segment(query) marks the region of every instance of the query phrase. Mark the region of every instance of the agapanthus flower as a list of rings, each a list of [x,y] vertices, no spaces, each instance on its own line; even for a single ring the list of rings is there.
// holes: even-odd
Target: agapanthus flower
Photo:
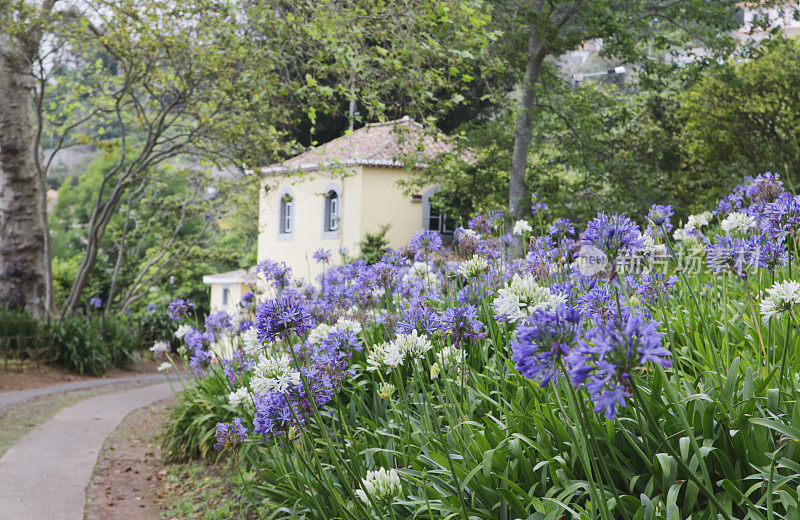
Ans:
[[[466,350],[458,348],[454,346],[445,346],[435,354],[436,363],[440,370],[451,371],[455,371],[460,373],[461,367],[465,362],[467,354]]]
[[[398,349],[403,354],[404,358],[418,358],[433,347],[430,341],[426,336],[422,335],[421,336],[417,330],[412,330],[411,333],[405,334],[398,334],[394,342]]]
[[[163,355],[169,353],[170,347],[168,343],[163,341],[156,341],[150,349],[151,352],[156,355]]]
[[[90,299],[88,303],[89,303],[89,305],[96,308],[100,308],[102,305],[102,300],[100,297],[96,296]]]
[[[712,213],[708,211],[699,214],[691,215],[688,218],[684,229],[698,229],[709,225],[710,221],[713,217]]]
[[[240,387],[240,388],[228,394],[228,401],[232,407],[236,407],[242,404],[252,404],[253,400],[251,395],[249,392],[247,387]]]
[[[400,318],[395,327],[397,332],[401,334],[408,334],[413,331],[417,331],[432,334],[442,330],[442,325],[440,317],[436,311],[423,304],[414,304],[402,310]]]
[[[494,233],[503,219],[503,212],[500,210],[496,210],[491,212],[483,214],[478,214],[471,218],[468,224],[468,228],[485,235],[490,235]]]
[[[289,390],[290,387],[301,384],[301,379],[300,374],[292,365],[292,358],[287,354],[282,354],[269,357],[265,356],[261,357],[255,367],[250,384],[254,392],[261,393],[273,392],[283,393]]]
[[[356,493],[362,501],[368,504],[372,501],[385,504],[392,502],[394,498],[402,492],[402,488],[399,476],[394,469],[388,469],[381,468],[376,471],[368,471],[366,477],[362,481],[361,489],[356,490]]]
[[[245,353],[251,356],[257,356],[262,349],[263,345],[258,338],[258,331],[255,326],[251,326],[241,334],[241,347]]]
[[[177,329],[174,334],[175,337],[182,340],[186,333],[193,329],[192,328],[191,326],[187,324],[181,324]]]
[[[565,360],[568,366],[572,384],[576,386],[584,385],[595,404],[594,412],[601,413],[608,419],[613,419],[621,407],[626,407],[626,399],[631,396],[628,388],[631,383],[631,372],[649,362],[653,362],[665,367],[671,366],[670,352],[661,346],[663,334],[657,330],[661,323],[657,321],[649,321],[639,314],[630,314],[622,326],[615,322],[603,322],[586,333],[577,346],[566,355]]]
[[[260,341],[272,341],[287,337],[293,332],[299,336],[311,329],[315,324],[309,305],[303,302],[289,294],[283,294],[279,297],[260,304],[257,310],[257,327]]]
[[[540,309],[534,312],[517,332],[516,338],[512,343],[512,358],[516,363],[516,369],[525,377],[539,382],[542,387],[546,386],[557,374],[559,367],[559,360],[569,353],[580,337],[582,326],[582,317],[576,308],[561,304],[552,309]]]
[[[767,296],[761,302],[761,313],[763,321],[765,322],[774,317],[780,318],[786,313],[791,313],[796,306],[800,304],[800,282],[789,280],[776,282],[773,286],[766,290]]]
[[[599,213],[596,218],[589,222],[586,229],[581,236],[581,240],[584,245],[591,245],[602,251],[612,263],[621,252],[631,252],[641,249],[644,245],[644,240],[641,232],[636,224],[628,218],[618,214],[608,215],[604,213]]]
[[[663,228],[668,232],[672,230],[672,225],[670,221],[670,217],[673,216],[673,211],[670,205],[663,205],[654,204],[651,207],[646,218],[649,224],[659,229]]]
[[[713,272],[732,272],[741,277],[745,277],[748,270],[753,270],[758,266],[760,253],[760,237],[752,237],[748,239],[734,238],[729,235],[723,236],[717,235],[714,243],[708,247],[706,262]]]
[[[379,396],[383,399],[387,399],[391,397],[394,393],[396,389],[395,385],[387,382],[380,383],[378,388]]]
[[[474,305],[469,304],[467,305],[450,307],[446,309],[441,318],[441,322],[444,333],[449,335],[453,338],[453,342],[456,347],[460,348],[464,341],[475,341],[485,336],[482,332],[484,325],[478,318],[477,309]]]
[[[280,262],[267,259],[257,264],[256,270],[257,274],[262,276],[268,282],[272,282],[275,287],[279,289],[282,289],[290,284],[292,280],[292,272],[291,268],[287,266],[285,262]]]
[[[315,250],[312,256],[314,260],[318,263],[322,263],[326,264],[330,263],[331,255],[331,251],[327,249],[322,248]]]
[[[156,311],[157,309],[157,308],[156,304],[152,303],[149,303],[146,309],[148,313],[152,313]]]
[[[552,307],[565,302],[566,298],[562,295],[552,293],[549,288],[538,285],[532,276],[521,277],[516,273],[507,286],[499,290],[497,296],[493,301],[493,307],[499,320],[517,322],[525,318],[537,309]]]
[[[800,228],[800,197],[787,192],[781,195],[774,201],[765,205],[763,216],[766,217],[762,224],[763,229],[773,236],[783,236],[789,234],[795,234]]]
[[[779,175],[769,172],[756,176],[747,186],[745,190],[745,194],[753,203],[758,204],[768,203],[774,201],[784,190],[783,185]]]
[[[732,212],[721,222],[721,227],[727,234],[746,233],[756,226],[756,223],[754,218],[744,213]]]
[[[773,239],[768,239],[764,236],[760,243],[759,265],[774,272],[778,268],[786,266],[789,261],[789,255],[782,237],[777,237]]]
[[[521,236],[526,233],[529,233],[533,230],[529,222],[525,220],[519,220],[514,223],[513,229],[513,235]]]
[[[574,226],[570,220],[566,218],[558,218],[549,227],[548,232],[555,240],[562,240],[565,238],[574,238],[575,234],[575,230]]]
[[[214,448],[219,451],[228,448],[235,448],[241,445],[247,437],[247,428],[242,425],[240,418],[236,417],[232,423],[217,423],[216,438],[216,442]]]
[[[460,227],[455,230],[454,234],[457,250],[462,256],[467,257],[474,255],[480,247],[481,237],[474,229]]]
[[[170,302],[167,309],[170,317],[173,321],[178,321],[184,317],[191,316],[195,305],[188,300],[180,299],[175,299]]]
[[[632,275],[626,277],[625,281],[629,291],[633,292],[644,302],[651,303],[668,298],[670,292],[677,283],[678,279],[677,276],[667,277],[667,275],[655,273],[647,273],[642,275],[638,278]]]
[[[386,368],[387,372],[401,364],[406,356],[400,349],[396,342],[385,342],[372,347],[367,358],[367,370],[372,371]]]
[[[486,258],[477,255],[473,255],[472,258],[461,263],[458,268],[458,272],[463,276],[469,280],[480,277],[489,267],[489,264]]]
[[[163,362],[158,366],[157,370],[160,372],[164,372],[168,371],[173,367],[172,363],[168,362]]]
[[[531,199],[532,197],[532,202],[531,211],[534,216],[547,211],[549,209],[547,204],[539,200],[539,196],[538,193],[533,193]]]
[[[417,258],[421,258],[431,253],[439,251],[443,244],[441,236],[439,232],[431,230],[419,230],[414,234],[409,242],[409,246],[416,252]]]
[[[438,289],[439,283],[439,279],[434,267],[427,263],[419,261],[420,262],[414,262],[402,279],[403,283],[419,286],[423,291],[434,292]]]
[[[208,315],[205,319],[205,326],[207,331],[211,331],[215,334],[218,334],[224,331],[228,331],[232,329],[231,316],[226,312],[222,310]]]

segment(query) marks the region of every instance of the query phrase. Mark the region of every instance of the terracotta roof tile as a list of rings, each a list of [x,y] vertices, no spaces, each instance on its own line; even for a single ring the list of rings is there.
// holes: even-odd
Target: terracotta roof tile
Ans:
[[[287,160],[280,164],[263,168],[263,173],[284,173],[292,171],[305,171],[314,170],[327,166],[354,166],[359,165],[400,166],[403,158],[414,157],[421,159],[427,158],[431,159],[441,154],[451,152],[453,147],[445,136],[440,134],[434,135],[425,132],[422,126],[408,117],[399,120],[369,124],[346,135],[342,136]]]

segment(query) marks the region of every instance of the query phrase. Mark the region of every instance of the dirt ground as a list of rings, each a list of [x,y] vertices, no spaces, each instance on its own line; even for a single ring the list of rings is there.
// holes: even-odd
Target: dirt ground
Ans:
[[[158,490],[166,472],[162,469],[158,453],[157,436],[160,431],[171,399],[136,411],[129,415],[111,436],[107,437],[92,479],[87,489],[87,497],[86,520],[154,520],[160,518],[161,509],[158,497]]]
[[[71,373],[60,367],[42,364],[37,367],[35,364],[27,364],[5,372],[0,365],[0,392],[20,390],[44,387],[68,382],[140,375],[155,373],[160,361],[150,359],[149,354],[139,365],[126,369],[112,368],[101,378]]]

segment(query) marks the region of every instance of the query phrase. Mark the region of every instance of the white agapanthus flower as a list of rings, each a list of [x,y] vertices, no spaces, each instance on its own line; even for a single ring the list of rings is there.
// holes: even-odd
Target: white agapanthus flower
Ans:
[[[430,289],[435,289],[438,285],[438,278],[434,269],[430,267],[428,263],[420,261],[418,262],[414,262],[407,273],[403,276],[403,282],[407,283],[416,278],[421,281],[424,287]]]
[[[242,347],[245,353],[251,356],[256,356],[261,351],[263,346],[258,337],[258,333],[256,327],[250,327],[243,332],[241,337]]]
[[[643,252],[645,255],[660,254],[666,252],[666,246],[662,244],[656,244],[654,239],[651,235],[647,234],[643,234],[644,243]]]
[[[270,357],[265,356],[260,358],[255,368],[251,382],[251,388],[256,392],[263,393],[271,391],[280,392],[285,392],[292,386],[299,385],[301,381],[300,373],[291,366],[292,363],[291,358],[288,354],[283,354],[278,356]]]
[[[403,362],[405,356],[398,346],[395,342],[388,342],[373,346],[367,358],[367,370],[371,371],[378,370],[385,368],[389,370],[396,367]]]
[[[368,471],[366,477],[362,481],[361,489],[356,490],[356,493],[363,502],[370,503],[370,498],[375,502],[388,503],[402,492],[402,487],[398,473],[393,469],[388,470],[381,468],[376,471]]]
[[[235,407],[241,404],[248,404],[252,403],[252,397],[248,391],[247,387],[241,387],[228,395],[228,400],[231,405]]]
[[[159,365],[158,370],[159,372],[163,372],[167,371],[171,369],[173,365],[169,362],[164,362]]]
[[[169,344],[163,341],[156,341],[150,349],[150,351],[157,355],[167,354],[170,350]]]
[[[774,317],[781,318],[784,313],[791,312],[795,306],[800,305],[800,282],[788,280],[782,282],[778,282],[766,291],[768,295],[761,302],[761,312],[762,318],[765,322]]]
[[[318,345],[323,341],[328,338],[333,329],[331,326],[325,323],[321,323],[309,332],[307,339],[307,343],[310,345]]]
[[[178,327],[174,334],[176,338],[181,339],[193,328],[189,326],[190,325],[183,324]]]
[[[697,229],[709,225],[710,221],[713,216],[710,211],[706,211],[696,215],[691,215],[688,217],[686,225],[684,226],[686,230]]]
[[[399,334],[394,342],[404,357],[419,357],[432,348],[432,345],[429,339],[425,336],[420,336],[416,329],[409,334]]]
[[[566,303],[566,297],[562,294],[554,294],[546,287],[539,286],[530,274],[520,278],[519,274],[515,274],[510,283],[505,288],[498,290],[498,295],[493,302],[493,308],[498,315],[506,316],[510,321],[517,322],[524,319],[536,310],[542,308],[552,308],[561,303]]]
[[[474,230],[470,228],[464,228],[460,233],[461,238],[479,239],[480,235]]]
[[[479,276],[488,269],[489,265],[487,258],[475,255],[472,258],[463,262],[459,265],[458,272],[466,278],[471,279],[477,278]]]
[[[721,226],[725,232],[731,234],[739,232],[743,233],[748,231],[756,225],[755,219],[747,214],[738,212],[731,213],[722,221]]]
[[[351,332],[356,335],[360,334],[362,330],[362,325],[358,321],[350,319],[340,317],[334,326],[334,328],[339,329],[346,330]]]
[[[528,233],[532,231],[532,228],[529,222],[525,220],[519,220],[514,223],[513,229],[513,234],[521,237],[524,233]]]

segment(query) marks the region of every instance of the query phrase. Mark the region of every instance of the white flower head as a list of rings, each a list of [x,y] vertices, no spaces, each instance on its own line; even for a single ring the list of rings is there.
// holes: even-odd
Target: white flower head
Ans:
[[[250,327],[242,333],[241,339],[242,347],[245,353],[251,356],[255,356],[262,350],[263,346],[262,342],[258,338],[258,333],[256,327]]]
[[[394,342],[401,353],[406,357],[410,357],[415,358],[420,356],[432,348],[432,344],[426,336],[420,336],[416,329],[409,334],[399,334]]]
[[[360,334],[362,330],[362,326],[358,321],[350,319],[340,317],[334,326],[334,328],[339,329],[346,330],[356,335]]]
[[[472,239],[476,240],[480,239],[480,235],[474,230],[470,228],[463,228],[460,234],[462,239]]]
[[[150,351],[157,355],[161,355],[169,353],[170,349],[169,344],[163,341],[156,341],[150,349]]]
[[[509,321],[516,322],[523,320],[537,309],[544,308],[552,308],[561,303],[566,303],[566,296],[562,294],[553,294],[548,287],[539,286],[530,274],[520,278],[519,274],[515,274],[510,283],[505,288],[498,290],[498,295],[493,302],[493,308],[498,315],[506,316]]]
[[[747,214],[738,212],[731,213],[722,221],[721,226],[725,232],[731,234],[738,232],[745,233],[756,225],[755,219]]]
[[[159,372],[163,372],[167,371],[171,369],[173,365],[169,362],[164,362],[159,365],[158,370]]]
[[[532,231],[532,227],[527,220],[519,220],[514,223],[513,229],[513,234],[521,237],[524,233],[528,233]]]
[[[649,234],[643,234],[644,244],[643,252],[645,255],[658,254],[666,252],[666,246],[662,244],[656,244],[654,238]]]
[[[388,342],[373,346],[367,358],[367,370],[371,371],[381,369],[385,367],[388,371],[402,363],[405,357],[395,342]]]
[[[328,338],[333,329],[331,326],[325,323],[321,323],[311,330],[308,335],[307,342],[310,345],[318,345],[323,341]]]
[[[709,225],[710,221],[713,216],[710,211],[706,211],[696,215],[691,215],[688,217],[686,225],[683,227],[687,230],[698,229],[705,226]]]
[[[271,357],[261,357],[256,365],[251,383],[252,391],[263,393],[271,391],[282,393],[287,391],[291,386],[295,386],[301,383],[300,373],[291,366],[291,357],[287,354]]]
[[[791,312],[795,306],[800,305],[800,282],[788,280],[782,282],[778,282],[766,291],[768,295],[761,302],[761,311],[762,319],[766,322],[773,317],[781,318],[784,313]]]
[[[403,283],[408,283],[418,278],[426,289],[435,290],[438,286],[439,281],[435,271],[428,263],[421,261],[413,263],[403,278]]]
[[[366,477],[362,481],[361,489],[356,490],[356,493],[363,502],[370,503],[370,497],[374,502],[388,503],[402,492],[402,487],[398,473],[393,469],[388,470],[381,468],[376,471],[368,471]]]
[[[188,325],[184,324],[183,324],[178,327],[174,334],[176,338],[181,339],[193,328]]]
[[[442,350],[436,353],[436,359],[441,368],[445,370],[459,368],[464,362],[466,358],[466,352],[464,349],[460,349],[453,346],[444,346]]]
[[[467,279],[475,279],[488,269],[489,265],[487,259],[478,255],[473,255],[472,258],[463,262],[459,265],[458,272]]]
[[[247,387],[241,387],[228,395],[228,400],[231,405],[235,407],[241,404],[250,404],[253,402],[252,397],[248,391]]]

